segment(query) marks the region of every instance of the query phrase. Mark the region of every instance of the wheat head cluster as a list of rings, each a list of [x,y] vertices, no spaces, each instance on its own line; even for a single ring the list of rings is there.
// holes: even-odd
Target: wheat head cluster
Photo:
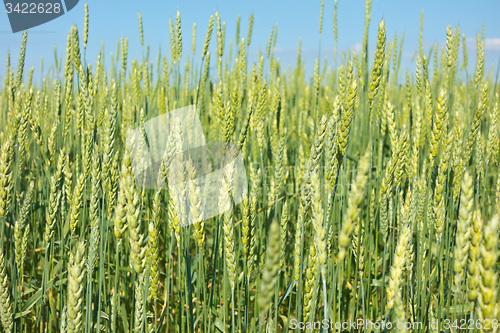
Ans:
[[[54,52],[54,64],[47,69],[24,69],[29,34],[24,31],[17,69],[8,58],[0,94],[0,332],[286,332],[298,321],[309,331],[321,331],[318,321],[341,322],[363,319],[375,322],[403,322],[411,324],[391,329],[403,332],[459,331],[464,322],[476,332],[497,332],[500,313],[498,275],[500,192],[499,153],[499,86],[493,72],[485,68],[485,33],[476,35],[476,69],[469,71],[466,39],[458,27],[443,30],[443,48],[436,44],[424,53],[422,11],[419,46],[411,69],[400,68],[404,36],[387,36],[384,20],[371,20],[371,0],[366,1],[365,33],[361,52],[347,51],[337,56],[337,4],[334,0],[334,57],[318,53],[313,73],[308,77],[299,39],[296,65],[285,67],[274,53],[278,27],[272,27],[266,50],[259,49],[256,63],[248,61],[254,17],[250,14],[247,34],[240,33],[240,15],[237,19],[235,40],[226,40],[226,25],[218,13],[210,16],[202,50],[196,50],[197,24],[192,25],[191,51],[186,45],[186,30],[179,12],[169,21],[170,49],[153,56],[146,42],[142,14],[138,13],[142,59],[127,59],[129,40],[123,37],[108,57],[102,47],[94,63],[86,55],[87,44],[96,42],[89,33],[90,9],[85,5],[83,37],[76,26],[70,27],[65,54]],[[200,203],[206,195],[198,185],[196,164],[185,159],[180,125],[170,133],[157,178],[158,189],[145,189],[134,175],[131,152],[126,148],[127,130],[144,127],[146,120],[191,104],[196,108],[208,142],[235,142],[244,159],[249,187],[241,204],[232,205],[233,170],[229,170],[216,200],[222,213],[206,220]],[[367,37],[370,23],[378,27],[377,39]],[[323,30],[323,2],[319,11],[319,36]],[[376,332],[374,328],[356,327],[355,331]],[[41,70],[37,83],[34,73]]]

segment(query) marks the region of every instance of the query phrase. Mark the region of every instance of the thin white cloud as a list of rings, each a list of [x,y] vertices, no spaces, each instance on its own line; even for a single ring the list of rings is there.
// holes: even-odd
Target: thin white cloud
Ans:
[[[469,45],[476,45],[476,38],[471,37],[467,37],[466,39],[466,43]]]
[[[485,38],[485,51],[500,51],[500,38]]]
[[[485,38],[485,46],[484,44],[485,51],[500,51],[500,38]],[[476,38],[474,38],[470,37],[466,39],[467,47],[475,48],[477,42]]]
[[[362,43],[355,43],[352,48],[356,53],[360,54],[362,50]]]
[[[287,53],[292,52],[296,53],[297,52],[297,48],[296,47],[292,48],[285,48],[279,47],[275,47],[274,49],[274,53]]]
[[[296,47],[275,47],[274,50],[274,55],[292,56],[296,56],[298,52],[298,48]],[[304,56],[313,56],[318,54],[318,48],[308,48],[302,47],[301,50],[301,55]],[[328,54],[333,52],[333,48],[329,47],[322,47],[321,50],[322,54]],[[253,55],[253,54],[257,55],[259,53],[250,51],[249,53]]]

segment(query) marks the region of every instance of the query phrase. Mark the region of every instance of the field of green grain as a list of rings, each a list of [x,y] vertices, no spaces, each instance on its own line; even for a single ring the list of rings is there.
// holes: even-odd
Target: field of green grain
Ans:
[[[467,327],[469,332],[497,332],[500,312],[498,275],[500,193],[499,154],[499,87],[493,73],[484,70],[484,35],[478,35],[475,71],[468,73],[466,42],[458,27],[441,32],[447,47],[422,50],[422,30],[413,71],[405,73],[399,68],[403,41],[386,36],[384,20],[370,16],[371,0],[366,1],[366,27],[362,51],[339,54],[335,61],[317,59],[311,78],[306,73],[299,46],[296,66],[284,68],[273,54],[278,28],[272,29],[266,50],[261,50],[256,64],[247,62],[252,37],[253,15],[249,17],[249,31],[241,33],[239,16],[235,42],[225,40],[225,24],[217,12],[209,19],[203,50],[195,50],[195,33],[182,24],[179,12],[170,22],[170,52],[153,57],[143,41],[142,16],[138,14],[144,57],[127,60],[128,38],[123,38],[104,66],[104,53],[94,61],[85,57],[88,39],[89,11],[86,5],[84,31],[70,30],[63,62],[58,61],[38,84],[33,83],[34,68],[23,68],[26,51],[30,46],[28,34],[24,32],[18,67],[8,61],[0,97],[0,315],[2,332],[242,332],[333,331],[336,322],[341,332],[458,332]],[[158,180],[166,189],[145,189],[136,183],[125,133],[162,114],[191,104],[196,107],[208,142],[232,142],[241,149],[247,172],[248,194],[242,203],[206,221],[200,213],[188,215],[176,203],[188,200],[192,213],[203,195],[193,181],[197,170],[164,160]],[[182,157],[182,138],[172,133],[167,150]],[[219,189],[218,202],[230,202],[231,182]],[[168,184],[173,174],[186,180],[181,187]],[[378,36],[368,36],[368,24],[378,25]],[[189,54],[182,54],[182,43],[193,44]],[[319,15],[319,35],[323,28],[323,6]],[[341,325],[362,318],[364,325]],[[208,53],[209,43],[216,43],[216,52]],[[377,49],[370,57],[368,43]],[[337,29],[334,15],[335,48]]]

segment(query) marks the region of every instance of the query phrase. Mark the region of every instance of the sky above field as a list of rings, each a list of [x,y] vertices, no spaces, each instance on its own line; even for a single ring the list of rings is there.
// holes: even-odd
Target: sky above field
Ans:
[[[159,47],[164,55],[169,53],[169,18],[175,19],[176,11],[180,10],[182,21],[183,55],[191,52],[192,26],[196,21],[196,55],[199,59],[210,15],[218,11],[226,25],[226,53],[232,40],[234,47],[237,16],[241,14],[241,37],[246,37],[250,12],[254,14],[254,25],[249,54],[250,62],[256,61],[260,47],[265,52],[270,32],[274,25],[278,25],[277,41],[274,53],[281,61],[284,66],[295,65],[299,38],[302,37],[302,54],[308,73],[312,72],[319,47],[319,21],[321,1],[292,1],[258,0],[236,1],[223,0],[183,1],[127,1],[107,0],[103,1],[89,0],[90,19],[89,40],[86,54],[88,62],[95,63],[99,51],[104,44],[105,63],[110,65],[110,53],[116,53],[117,41],[122,37],[129,37],[129,60],[136,58],[141,59],[144,53],[141,48],[138,25],[138,10],[143,18],[145,44],[150,44],[150,58],[155,66]],[[415,55],[418,45],[421,10],[424,10],[424,30],[423,41],[424,51],[428,51],[436,42],[440,49],[445,45],[447,24],[454,28],[460,25],[460,30],[466,37],[470,71],[474,71],[476,46],[475,38],[485,24],[486,71],[490,71],[494,63],[493,73],[495,78],[500,54],[500,1],[413,1],[373,0],[368,44],[371,51],[375,48],[378,22],[385,18],[388,39],[393,39],[396,33],[399,41],[404,32],[404,39],[401,69],[412,71],[416,60]],[[55,20],[29,30],[25,70],[35,66],[35,80],[40,80],[40,57],[44,58],[44,73],[54,64],[54,46],[57,47],[58,57],[62,57],[65,50],[67,34],[74,23],[79,27],[79,32],[83,33],[84,1],[80,2],[74,9]],[[364,31],[365,1],[338,0],[338,53],[351,49],[360,50]],[[2,9],[0,16],[0,76],[4,76],[7,51],[11,52],[11,63],[16,67],[22,36],[21,32],[12,34],[7,15]],[[323,32],[321,39],[321,62],[328,55],[328,64],[333,66],[333,22],[334,0],[326,0],[324,7]],[[214,32],[210,50],[215,50],[216,41]],[[462,60],[462,48],[459,55]]]

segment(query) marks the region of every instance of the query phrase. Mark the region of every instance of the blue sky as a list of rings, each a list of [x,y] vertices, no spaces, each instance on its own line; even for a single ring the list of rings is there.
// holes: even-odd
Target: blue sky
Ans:
[[[318,26],[321,0],[303,1],[248,0],[244,1],[213,0],[195,1],[124,1],[110,0],[100,1],[88,0],[90,15],[89,44],[87,48],[87,59],[94,64],[102,42],[105,46],[106,64],[110,63],[110,52],[116,53],[116,42],[122,37],[129,37],[129,59],[142,57],[138,27],[138,11],[142,13],[144,27],[145,43],[149,43],[151,48],[150,58],[155,65],[159,45],[165,55],[169,50],[169,18],[175,19],[176,10],[181,12],[184,55],[191,51],[191,34],[193,23],[197,23],[197,49],[198,61],[210,15],[218,11],[226,25],[226,48],[234,40],[237,15],[241,14],[241,36],[246,37],[249,16],[252,11],[255,19],[250,51],[250,61],[255,61],[259,48],[265,50],[272,26],[279,24],[275,53],[285,66],[295,64],[299,37],[302,37],[302,49],[308,72],[312,70],[318,51],[319,39]],[[375,47],[378,22],[385,18],[388,39],[393,38],[396,32],[399,39],[405,31],[402,60],[402,69],[413,70],[415,60],[411,60],[418,46],[420,14],[424,9],[424,49],[428,50],[436,41],[440,48],[444,46],[446,37],[446,27],[449,23],[454,28],[460,24],[461,33],[466,34],[470,71],[475,67],[475,38],[477,33],[481,33],[483,21],[485,23],[486,53],[486,71],[490,70],[493,63],[495,75],[500,54],[500,21],[497,16],[500,11],[500,1],[452,1],[446,0],[418,1],[374,0],[372,4],[372,19],[369,32],[370,50]],[[80,1],[77,7],[60,18],[29,30],[25,71],[35,66],[35,80],[40,78],[40,56],[44,57],[44,71],[54,63],[53,46],[57,47],[59,57],[64,52],[67,34],[75,23],[83,33],[84,2]],[[360,0],[338,0],[338,52],[359,48],[363,38],[365,2]],[[6,12],[1,12],[0,17],[0,76],[4,76],[7,51],[11,51],[11,61],[16,68],[22,34],[11,32]],[[328,56],[330,66],[333,61],[333,0],[325,0],[321,58]],[[214,32],[211,45],[212,50],[216,45]]]

